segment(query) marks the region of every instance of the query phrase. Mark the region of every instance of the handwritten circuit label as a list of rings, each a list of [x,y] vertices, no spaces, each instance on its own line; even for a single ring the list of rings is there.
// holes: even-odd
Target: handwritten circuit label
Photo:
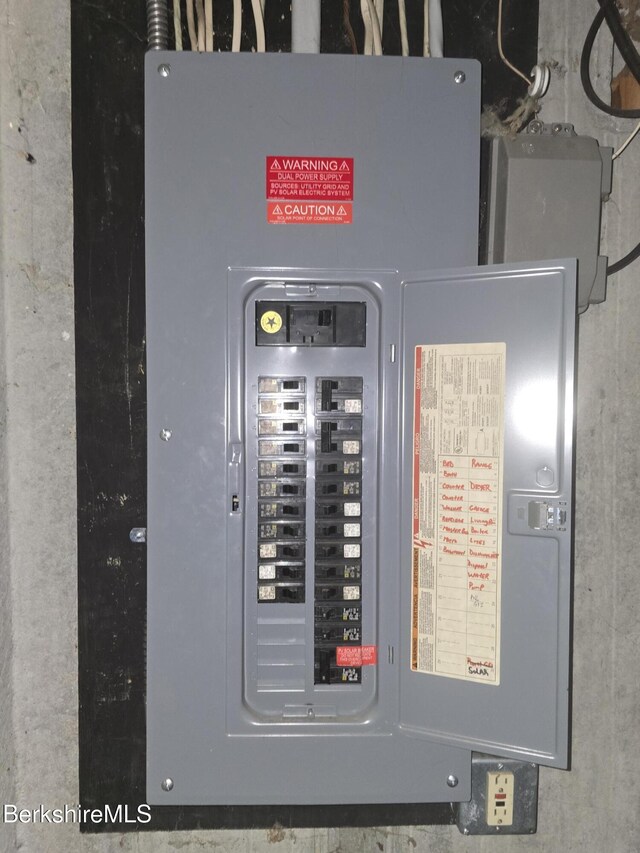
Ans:
[[[500,684],[501,557],[504,433],[505,343],[483,343],[415,347],[413,482],[411,670],[494,685]]]
[[[351,224],[353,217],[352,203],[354,196],[354,159],[342,157],[308,157],[270,156],[266,159],[266,183],[267,219],[268,223],[329,224]]]
[[[341,666],[356,667],[368,665],[375,665],[377,662],[377,646],[372,645],[366,646],[338,646],[336,649],[336,665]]]

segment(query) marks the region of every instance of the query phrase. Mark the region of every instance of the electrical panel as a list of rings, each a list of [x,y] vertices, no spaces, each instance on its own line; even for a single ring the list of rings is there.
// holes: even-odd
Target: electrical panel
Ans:
[[[480,73],[474,61],[326,56],[154,55],[146,56],[148,490],[147,799],[152,805],[446,802],[470,799],[472,749],[557,766],[567,763],[573,380],[576,285],[575,261],[477,267]]]

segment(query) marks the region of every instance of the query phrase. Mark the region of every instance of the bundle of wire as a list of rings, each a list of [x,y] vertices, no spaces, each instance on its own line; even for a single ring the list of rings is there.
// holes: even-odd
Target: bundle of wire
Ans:
[[[202,52],[212,52],[214,48],[213,0],[186,0],[186,10],[187,28],[191,50]],[[251,0],[256,38],[256,52],[265,52],[266,46],[264,19],[264,6],[265,0]],[[239,52],[241,48],[242,18],[242,0],[233,0],[233,11],[232,52]],[[173,0],[173,13],[176,50],[183,50],[182,25],[182,13],[181,0]]]

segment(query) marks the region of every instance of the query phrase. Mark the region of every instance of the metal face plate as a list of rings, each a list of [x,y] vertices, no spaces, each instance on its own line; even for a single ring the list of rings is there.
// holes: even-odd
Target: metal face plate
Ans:
[[[457,826],[463,835],[495,835],[532,834],[536,832],[537,824],[538,782],[538,766],[531,762],[522,762],[507,758],[499,759],[490,755],[474,753],[472,759],[472,791],[471,800],[457,804]],[[505,825],[491,820],[491,811],[494,804],[490,802],[487,780],[488,773],[513,773],[513,793],[512,822]]]

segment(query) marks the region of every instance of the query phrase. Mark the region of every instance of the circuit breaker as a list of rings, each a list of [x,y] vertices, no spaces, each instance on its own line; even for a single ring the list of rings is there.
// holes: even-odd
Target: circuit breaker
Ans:
[[[148,487],[147,799],[152,804],[263,804],[445,802],[469,799],[472,749],[562,767],[567,761],[575,261],[477,267],[480,73],[473,61],[321,56],[178,55],[147,55],[146,100]]]

